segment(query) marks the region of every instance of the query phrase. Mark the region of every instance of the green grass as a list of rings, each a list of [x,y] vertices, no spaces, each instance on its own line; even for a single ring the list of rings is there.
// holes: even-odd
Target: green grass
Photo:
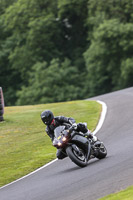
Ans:
[[[102,198],[98,199],[101,200],[133,200],[133,186],[128,187],[127,189],[117,193],[113,194],[111,194]]]
[[[59,103],[47,104],[43,105],[27,106],[5,107],[5,112],[4,116],[5,122],[0,123],[0,187],[27,174],[43,165],[56,158],[56,148],[53,147],[50,138],[46,135],[45,130],[45,126],[40,119],[40,115],[43,110],[48,109],[52,110],[54,112],[55,116],[62,115],[75,118],[77,123],[80,122],[88,122],[88,129],[94,130],[96,126],[100,116],[101,110],[101,105],[94,101],[70,101],[72,102]]]

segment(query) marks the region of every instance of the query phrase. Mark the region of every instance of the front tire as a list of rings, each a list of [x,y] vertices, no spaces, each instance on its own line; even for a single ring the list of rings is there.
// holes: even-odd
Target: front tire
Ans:
[[[69,157],[72,161],[73,162],[79,166],[80,167],[85,167],[87,164],[87,160],[84,152],[81,150],[82,153],[81,156],[76,153],[78,152],[74,151],[76,150],[71,147],[73,146],[69,146],[66,148],[66,152]]]

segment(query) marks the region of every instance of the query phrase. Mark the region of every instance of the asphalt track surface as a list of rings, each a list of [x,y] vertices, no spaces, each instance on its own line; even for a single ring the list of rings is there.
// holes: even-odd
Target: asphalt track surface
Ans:
[[[68,200],[96,200],[108,194],[113,193],[126,188],[128,186],[133,185],[133,87],[127,89],[111,93],[93,98],[88,100],[100,100],[106,103],[108,109],[104,123],[97,135],[104,143],[106,146],[108,151],[108,155],[105,159],[101,160],[95,159],[91,160],[85,168],[80,168],[71,162],[69,158],[65,158],[64,160],[60,161],[59,160],[31,175],[21,180],[10,185],[0,189],[0,200]]]

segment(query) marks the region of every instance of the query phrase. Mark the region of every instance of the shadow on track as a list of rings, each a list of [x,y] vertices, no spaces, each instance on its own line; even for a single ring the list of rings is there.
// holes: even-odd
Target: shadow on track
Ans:
[[[59,173],[61,173],[59,174],[63,173],[61,174],[68,173],[78,170],[81,170],[90,166],[91,165],[95,165],[96,163],[102,161],[100,160],[97,159],[93,160],[89,162],[88,162],[87,166],[82,168],[77,166],[69,168],[65,170],[60,171]]]

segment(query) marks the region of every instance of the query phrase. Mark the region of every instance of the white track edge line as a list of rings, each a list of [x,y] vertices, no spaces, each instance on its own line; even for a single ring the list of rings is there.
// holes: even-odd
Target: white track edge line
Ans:
[[[107,105],[103,102],[98,100],[96,101],[102,105],[102,110],[101,114],[100,119],[96,128],[93,133],[92,131],[92,134],[95,135],[101,128],[105,119],[105,118],[107,111]]]
[[[12,182],[1,187],[0,188],[1,189],[2,189],[8,186],[21,180],[35,173],[48,166],[58,160],[57,158],[52,161],[43,166],[28,174]]]
[[[107,107],[105,103],[101,101],[98,100],[96,101],[102,105],[102,110],[101,114],[100,119],[96,128],[94,131],[95,132],[92,132],[94,136],[98,131],[99,131],[102,126],[103,123],[106,115],[107,109]],[[32,172],[14,181],[1,187],[0,188],[1,189],[2,189],[8,186],[21,180],[37,172],[53,163],[58,160],[57,158],[52,161],[43,166]]]

